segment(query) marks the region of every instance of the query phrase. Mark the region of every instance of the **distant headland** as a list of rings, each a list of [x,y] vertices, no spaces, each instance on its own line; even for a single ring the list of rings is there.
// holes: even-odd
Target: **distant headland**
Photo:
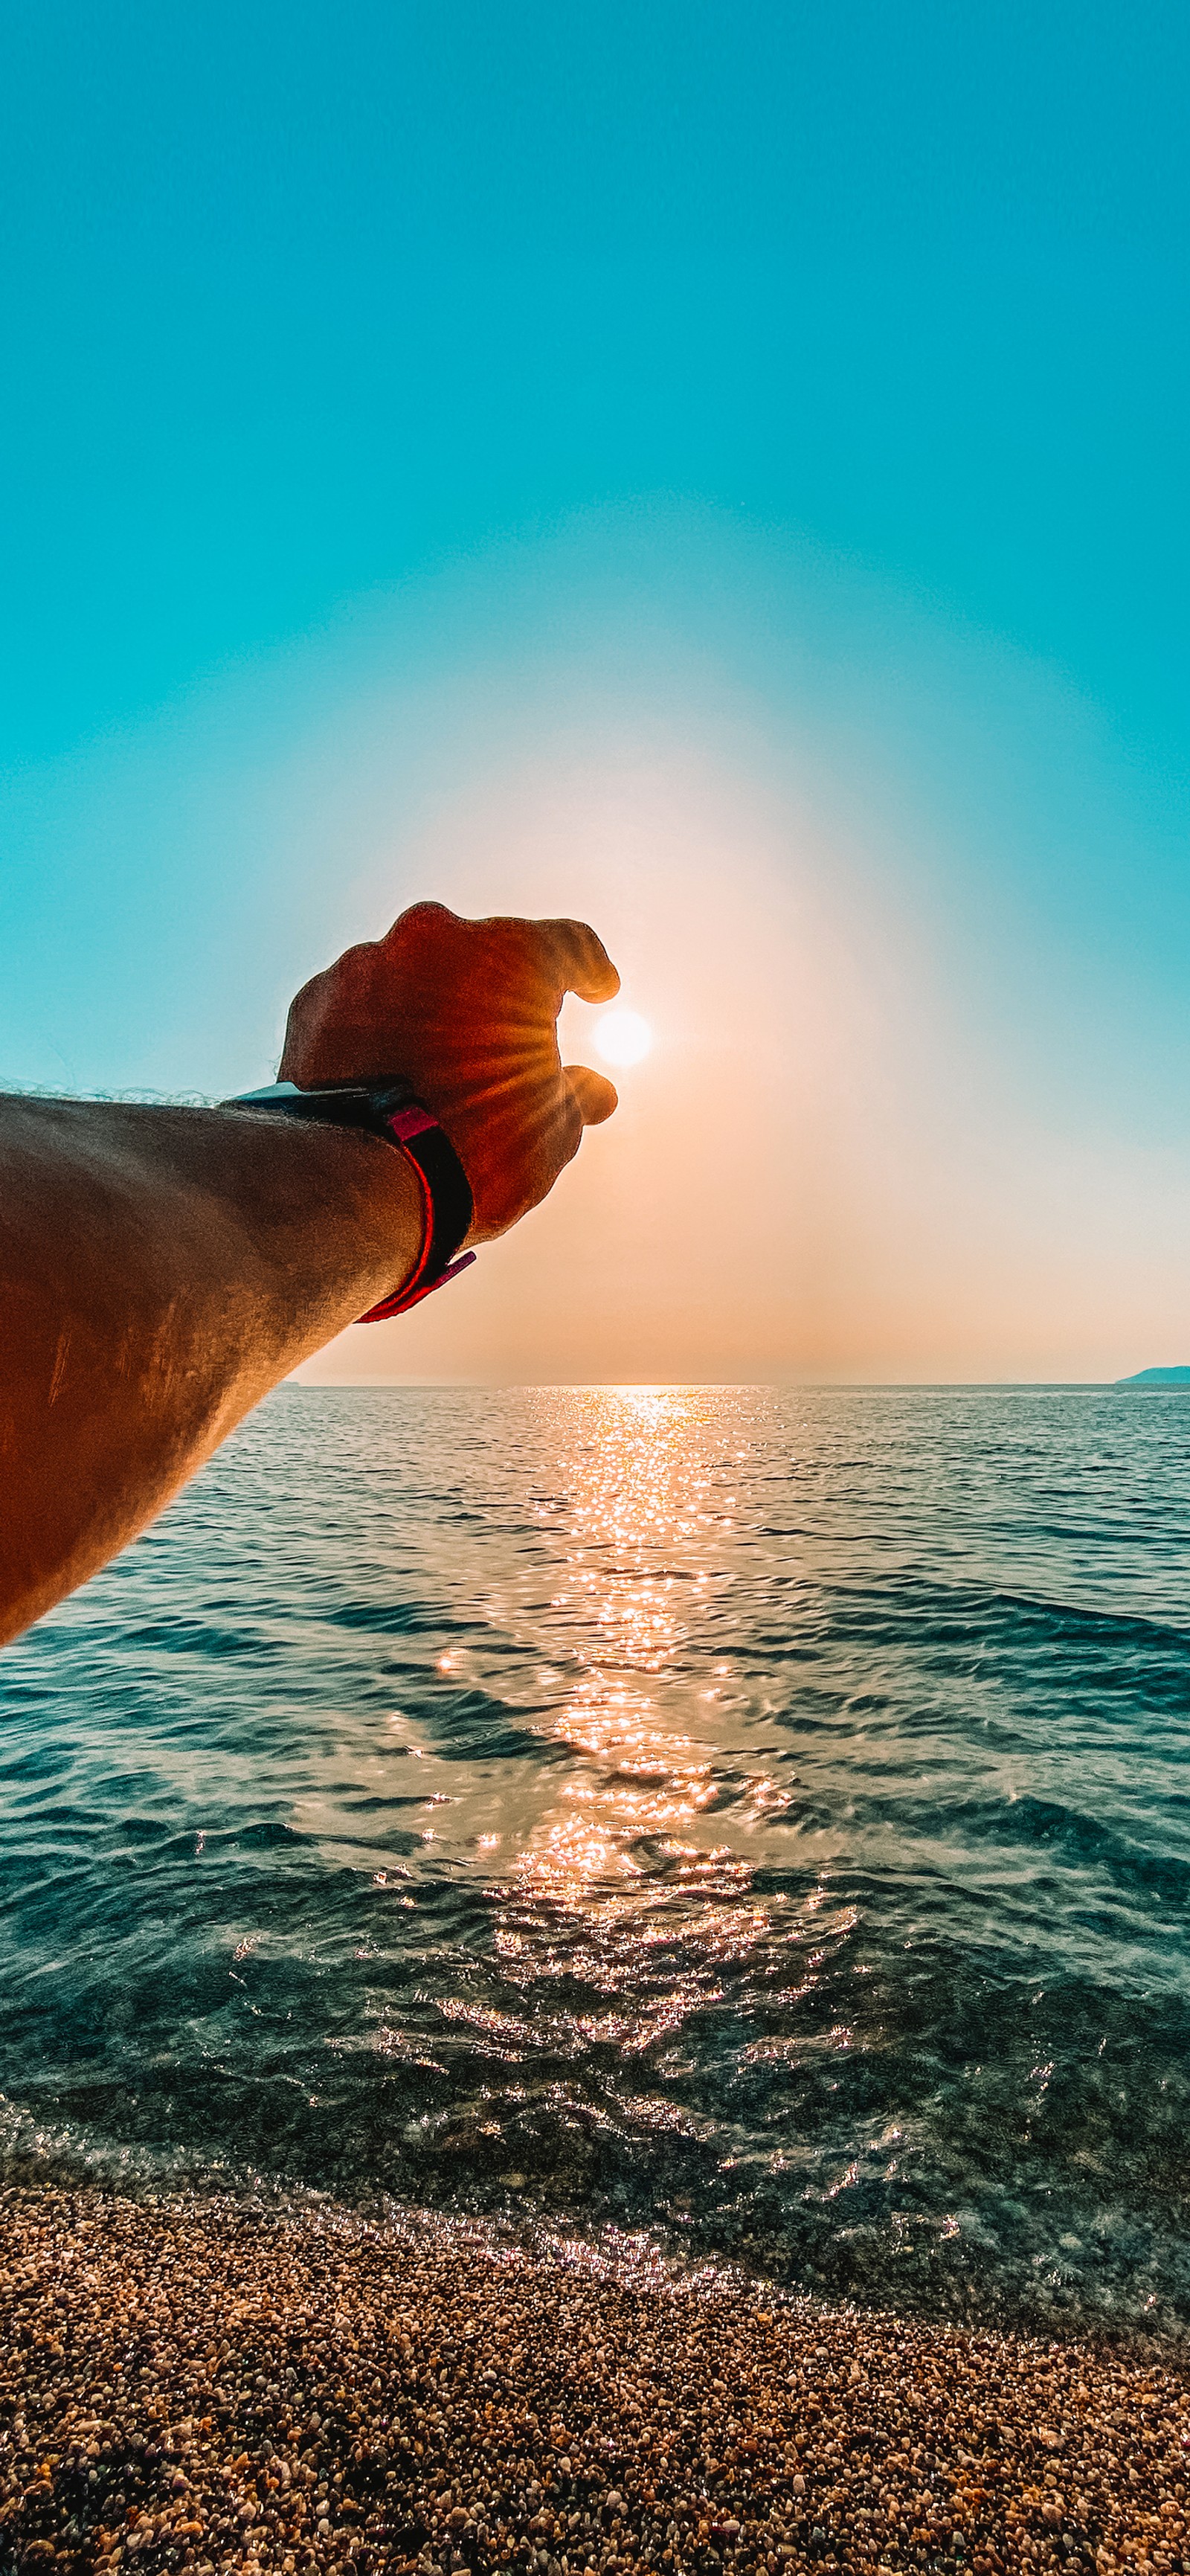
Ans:
[[[1118,1387],[1164,1387],[1175,1386],[1190,1387],[1190,1366],[1151,1367],[1115,1382]]]

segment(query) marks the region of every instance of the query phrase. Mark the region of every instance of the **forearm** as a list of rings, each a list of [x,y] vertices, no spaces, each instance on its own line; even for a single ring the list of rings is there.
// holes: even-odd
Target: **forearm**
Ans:
[[[4,1339],[0,1407],[0,1638],[16,1633],[132,1537],[267,1389],[400,1281],[416,1263],[421,1238],[421,1196],[411,1168],[394,1148],[368,1135],[248,1113],[13,1099],[0,1099],[0,1302]]]

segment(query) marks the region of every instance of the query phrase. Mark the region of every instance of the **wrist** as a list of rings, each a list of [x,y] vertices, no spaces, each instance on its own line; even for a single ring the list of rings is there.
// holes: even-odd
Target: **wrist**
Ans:
[[[475,1252],[461,1250],[472,1230],[474,1203],[466,1171],[445,1129],[402,1076],[373,1081],[349,1079],[302,1087],[287,1079],[228,1101],[222,1106],[299,1124],[369,1134],[406,1160],[420,1194],[421,1246],[411,1273],[398,1272],[383,1297],[358,1316],[359,1322],[376,1322],[403,1313],[474,1262]]]
[[[235,1221],[248,1236],[273,1334],[281,1345],[303,1344],[287,1367],[316,1350],[410,1277],[418,1265],[424,1243],[424,1211],[417,1175],[404,1157],[367,1132],[228,1107],[207,1114],[234,1143],[226,1189]]]

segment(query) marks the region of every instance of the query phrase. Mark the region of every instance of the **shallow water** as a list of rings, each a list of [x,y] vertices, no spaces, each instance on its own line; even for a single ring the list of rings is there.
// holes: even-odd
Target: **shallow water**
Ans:
[[[794,2287],[1034,2323],[1190,2328],[1190,1594],[1190,1399],[1074,1390],[281,1390],[128,1555],[0,1659],[0,2130],[9,2172],[200,2173],[562,2221],[587,2233],[642,2228],[671,2250],[726,2254]]]

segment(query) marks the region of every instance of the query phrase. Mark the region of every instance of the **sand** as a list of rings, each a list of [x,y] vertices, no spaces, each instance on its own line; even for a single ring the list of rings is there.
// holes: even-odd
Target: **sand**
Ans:
[[[528,2245],[465,2225],[407,2219],[374,2226],[324,2203],[276,2210],[223,2199],[124,2200],[96,2193],[13,2191],[0,2198],[0,2567],[27,2569],[344,2571],[510,2568],[537,2576],[592,2570],[890,2569],[972,2566],[979,2576],[1017,2566],[1190,2568],[1185,2482],[1190,2459],[1190,2379],[1178,2363],[784,2301],[736,2276],[672,2274],[625,2246],[615,2263],[564,2243]]]

